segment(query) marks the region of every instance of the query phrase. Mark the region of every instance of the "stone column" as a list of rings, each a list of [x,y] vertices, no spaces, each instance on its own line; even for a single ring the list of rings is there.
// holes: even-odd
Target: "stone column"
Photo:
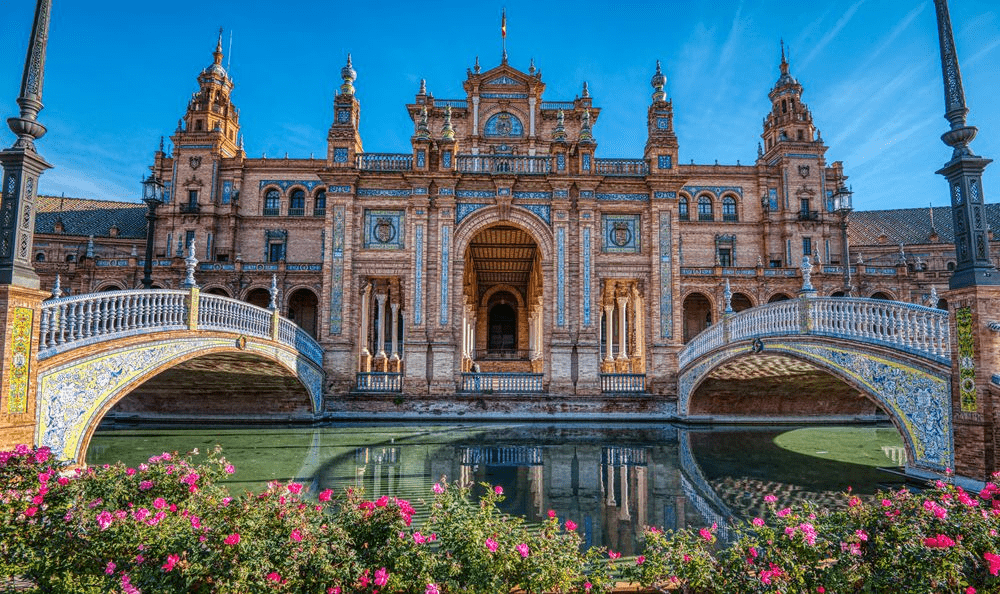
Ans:
[[[604,306],[605,314],[606,338],[606,348],[605,361],[610,363],[614,360],[613,337],[613,322],[614,304],[607,304]]]
[[[391,360],[398,362],[400,358],[398,346],[398,320],[399,302],[393,302],[390,306],[392,318],[390,327],[391,329]]]
[[[360,340],[360,357],[365,358],[370,357],[370,353],[367,347],[368,343],[369,312],[370,304],[371,284],[366,284],[362,295],[361,304],[359,342]]]
[[[385,328],[385,303],[388,295],[380,293],[375,295],[378,302],[377,346],[376,359],[386,359],[385,344],[385,338],[384,334]]]
[[[628,303],[628,296],[619,296],[617,299],[619,315],[619,343],[620,341],[618,360],[628,360],[627,348],[626,328],[626,311]]]
[[[529,360],[534,360],[536,353],[536,325],[535,327],[536,317],[534,312],[534,308],[530,308],[528,316],[528,328],[529,336],[528,340],[529,354]]]

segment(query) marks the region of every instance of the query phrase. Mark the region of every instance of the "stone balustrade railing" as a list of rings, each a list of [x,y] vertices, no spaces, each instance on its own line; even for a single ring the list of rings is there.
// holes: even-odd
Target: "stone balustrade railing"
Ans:
[[[493,372],[482,372],[480,373],[462,373],[461,392],[482,393],[536,393],[543,392],[543,374],[537,373]]]
[[[515,156],[493,155],[457,155],[456,160],[457,170],[464,173],[519,174],[549,174],[552,170],[552,161],[550,156]]]
[[[627,159],[605,158],[597,158],[595,161],[595,173],[602,175],[613,176],[634,176],[639,177],[648,175],[649,169],[647,162],[643,159]]]
[[[944,364],[950,364],[951,350],[947,311],[903,302],[855,298],[817,297],[783,301],[753,308],[724,317],[722,321],[696,336],[679,354],[679,367],[683,368],[702,356],[729,343],[773,336],[805,335],[824,336],[862,342],[907,352]]]
[[[358,372],[356,376],[355,390],[359,392],[402,392],[402,373],[394,372]]]
[[[461,465],[466,466],[482,465],[499,466],[539,466],[544,463],[543,452],[542,448],[535,446],[470,446],[461,449]]]
[[[602,373],[600,376],[601,389],[602,393],[646,393],[646,374],[618,373]]]
[[[382,153],[365,153],[357,155],[357,168],[362,170],[373,171],[408,171],[412,170],[413,158],[412,154]]]
[[[183,290],[130,290],[95,293],[48,300],[42,304],[38,359],[44,359],[71,349],[130,336],[177,330],[201,330],[226,332],[270,340],[292,347],[318,365],[322,365],[322,349],[314,339],[291,321],[280,317],[276,312],[227,297]],[[197,307],[191,308],[193,298],[197,298]]]

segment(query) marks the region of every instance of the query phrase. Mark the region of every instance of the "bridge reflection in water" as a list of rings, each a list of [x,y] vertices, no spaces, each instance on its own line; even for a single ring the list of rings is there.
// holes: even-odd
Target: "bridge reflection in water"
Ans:
[[[877,471],[875,466],[890,466],[902,442],[895,429],[870,426],[845,427],[688,429],[670,425],[580,425],[509,424],[409,426],[339,424],[331,427],[199,428],[111,428],[106,425],[95,434],[86,458],[94,465],[119,461],[135,465],[157,451],[206,449],[219,442],[238,470],[230,485],[233,490],[260,489],[270,480],[295,480],[309,485],[313,493],[326,488],[363,488],[369,497],[396,496],[414,501],[432,498],[431,486],[442,478],[467,484],[489,483],[504,488],[503,510],[535,522],[544,521],[550,508],[563,520],[575,520],[587,545],[607,546],[629,555],[638,550],[643,525],[674,527],[718,523],[723,534],[730,514],[746,518],[762,514],[762,496],[775,493],[782,505],[805,500],[836,506],[849,485],[857,495],[873,494],[890,475]]]

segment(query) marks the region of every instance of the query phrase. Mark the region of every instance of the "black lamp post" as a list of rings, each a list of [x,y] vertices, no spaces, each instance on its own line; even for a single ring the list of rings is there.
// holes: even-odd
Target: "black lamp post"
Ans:
[[[841,217],[842,261],[844,268],[844,279],[843,292],[845,297],[851,297],[853,292],[851,277],[851,266],[848,241],[848,218],[850,213],[853,209],[852,204],[852,196],[853,192],[841,182],[832,197],[833,201],[834,211]]]
[[[142,182],[143,188],[143,195],[142,199],[148,209],[146,214],[147,224],[146,245],[144,267],[143,288],[152,289],[152,268],[153,246],[155,234],[156,210],[163,202],[164,185],[157,177],[154,172]]]

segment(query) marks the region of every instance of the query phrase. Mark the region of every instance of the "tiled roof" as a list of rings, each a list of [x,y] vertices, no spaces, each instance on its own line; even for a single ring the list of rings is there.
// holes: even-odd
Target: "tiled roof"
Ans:
[[[110,230],[113,225],[119,228],[118,238],[144,239],[146,234],[145,205],[138,203],[121,202],[47,196],[38,196],[36,202],[35,234],[54,234],[56,222],[61,219],[63,224],[63,235],[80,236],[110,237]]]
[[[852,246],[875,245],[881,244],[896,245],[902,243],[907,245],[936,243],[930,239],[932,233],[931,212],[933,210],[933,229],[938,235],[937,243],[954,243],[952,211],[951,207],[929,207],[888,210],[856,211],[850,214],[849,225],[849,241]],[[986,204],[987,223],[991,229],[1000,229],[1000,204]],[[878,241],[883,234],[886,241]]]

